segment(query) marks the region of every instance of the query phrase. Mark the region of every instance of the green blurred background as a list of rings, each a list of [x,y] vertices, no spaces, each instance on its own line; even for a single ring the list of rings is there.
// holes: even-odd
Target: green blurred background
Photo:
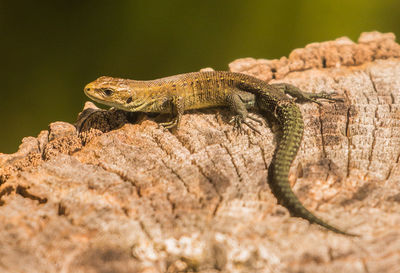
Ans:
[[[228,63],[237,58],[250,57],[271,59],[286,56],[295,48],[302,47],[311,42],[331,40],[344,35],[356,40],[361,32],[375,30],[400,34],[400,0],[336,0],[268,1],[264,0],[242,1],[180,1],[176,0],[158,1],[0,1],[0,50],[1,54],[0,79],[0,121],[1,125],[0,152],[7,153],[16,152],[23,136],[35,136],[51,122],[56,121],[74,122],[86,99],[82,91],[84,85],[102,75],[116,76],[142,80],[156,78],[184,72],[196,71],[204,67],[212,67],[219,70],[226,70]]]

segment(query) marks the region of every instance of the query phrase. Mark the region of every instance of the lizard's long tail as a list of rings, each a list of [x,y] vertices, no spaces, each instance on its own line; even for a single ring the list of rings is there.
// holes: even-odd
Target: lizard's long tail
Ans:
[[[328,229],[337,233],[353,236],[357,235],[345,232],[326,223],[314,215],[302,205],[298,198],[293,192],[290,186],[288,178],[290,166],[297,154],[302,138],[304,125],[301,113],[299,108],[294,102],[287,102],[277,106],[275,113],[281,126],[282,134],[281,139],[275,152],[271,170],[270,169],[271,187],[273,192],[281,204],[287,208],[293,216],[304,218],[310,222],[318,224]]]

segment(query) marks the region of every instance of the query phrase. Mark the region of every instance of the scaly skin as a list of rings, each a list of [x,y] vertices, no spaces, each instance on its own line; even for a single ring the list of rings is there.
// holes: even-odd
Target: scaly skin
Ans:
[[[243,123],[258,132],[247,120],[249,118],[247,110],[255,106],[273,116],[280,125],[282,132],[282,137],[276,150],[271,168],[271,187],[275,195],[282,204],[287,207],[291,214],[322,226],[337,233],[353,236],[355,235],[345,232],[326,223],[315,216],[303,206],[291,189],[288,179],[290,167],[299,149],[303,133],[303,119],[299,107],[295,104],[294,100],[285,94],[289,94],[299,102],[305,102],[309,101],[319,103],[316,99],[336,100],[325,93],[306,93],[291,84],[268,84],[261,80],[244,74],[220,71],[213,72],[195,72],[149,81],[138,81],[108,77],[101,77],[86,86],[84,90],[87,96],[96,101],[122,110],[163,113],[170,113],[173,117],[171,121],[161,124],[167,128],[171,128],[179,125],[181,117],[185,110],[206,108],[210,107],[227,106],[235,113],[233,120],[237,128]]]
[[[357,236],[357,235],[345,232],[326,223],[314,215],[303,206],[291,189],[288,177],[290,167],[298,151],[302,138],[304,125],[301,113],[297,105],[292,102],[281,105],[277,110],[277,116],[282,132],[282,138],[279,143],[274,156],[271,173],[272,179],[271,187],[274,194],[280,201],[290,212],[294,216],[300,217],[308,220],[309,222],[318,224],[334,232],[351,236]],[[262,100],[258,103],[262,105]]]

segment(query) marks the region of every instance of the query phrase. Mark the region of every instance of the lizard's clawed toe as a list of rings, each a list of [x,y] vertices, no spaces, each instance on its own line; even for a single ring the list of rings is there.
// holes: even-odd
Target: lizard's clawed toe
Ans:
[[[238,116],[234,116],[229,122],[234,124],[234,129],[241,133],[244,133],[243,124],[247,125],[248,127],[259,134],[261,134],[261,132],[257,129],[254,126],[241,116],[237,115]],[[255,118],[248,116],[250,119],[257,122],[261,125],[262,123],[263,122]]]
[[[167,129],[170,129],[176,126],[177,126],[178,121],[175,119],[172,120],[167,122],[159,123],[159,125]]]

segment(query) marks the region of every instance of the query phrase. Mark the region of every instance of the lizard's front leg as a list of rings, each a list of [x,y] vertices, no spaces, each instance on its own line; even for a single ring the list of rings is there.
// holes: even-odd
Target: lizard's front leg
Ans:
[[[173,97],[171,100],[171,113],[172,117],[171,120],[163,123],[160,123],[158,124],[168,129],[170,129],[176,126],[177,127],[179,127],[182,115],[183,115],[184,111],[184,107],[183,98],[181,97]]]

